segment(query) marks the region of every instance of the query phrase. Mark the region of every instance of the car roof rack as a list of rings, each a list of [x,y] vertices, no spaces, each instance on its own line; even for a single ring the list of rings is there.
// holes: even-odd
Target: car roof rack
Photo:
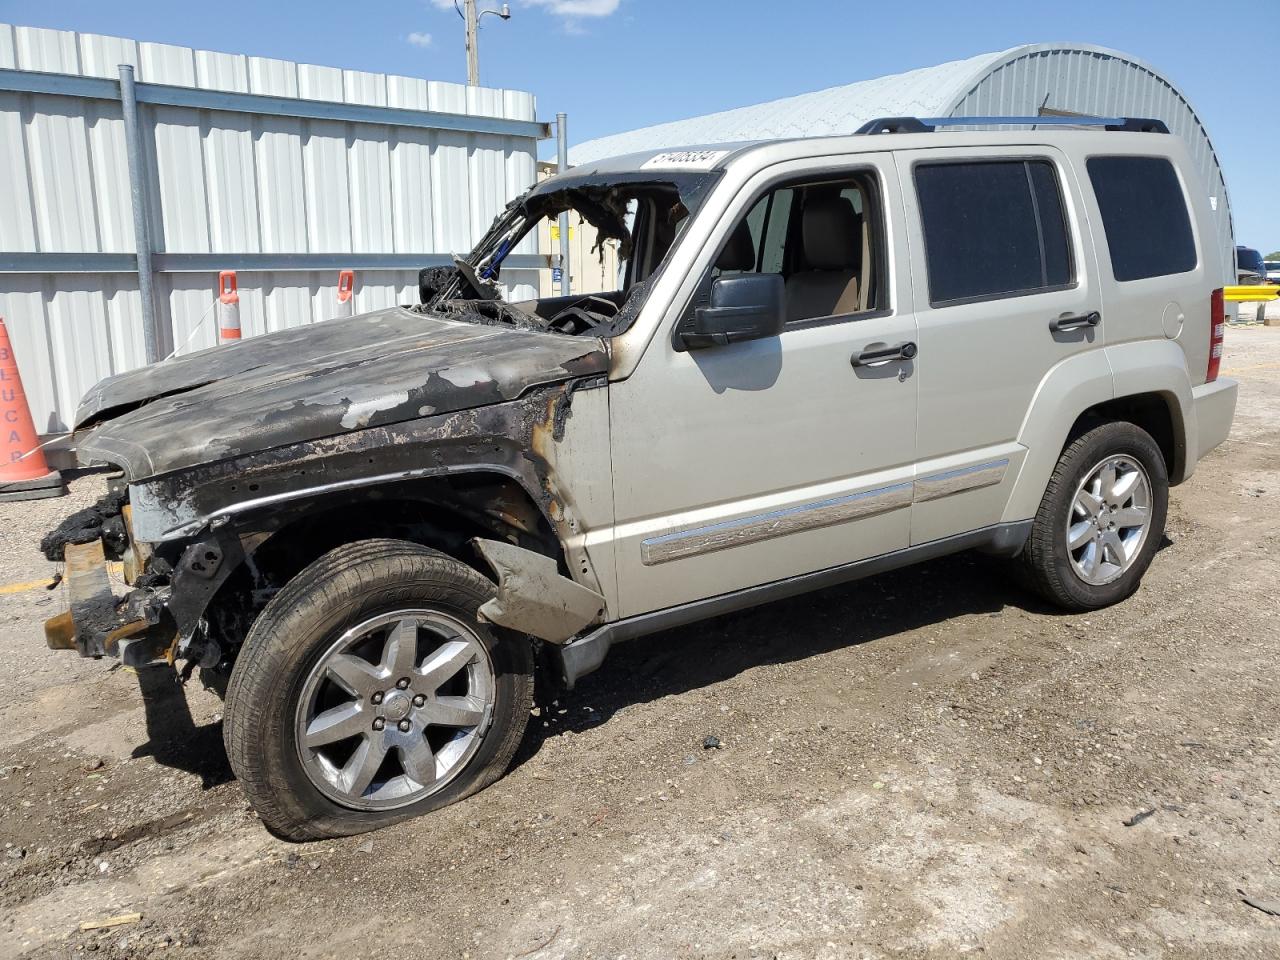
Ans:
[[[1049,115],[1051,116],[1019,117],[987,116],[934,118],[900,117],[877,118],[862,125],[854,133],[864,135],[934,132],[938,127],[1009,125],[1102,127],[1110,131],[1157,133],[1169,134],[1169,129],[1162,120],[1151,118],[1078,116]]]

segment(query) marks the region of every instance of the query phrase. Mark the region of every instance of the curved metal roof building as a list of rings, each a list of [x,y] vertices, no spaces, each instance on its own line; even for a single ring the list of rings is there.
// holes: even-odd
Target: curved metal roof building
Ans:
[[[1202,122],[1184,94],[1155,68],[1132,55],[1088,44],[1033,44],[717,113],[652,126],[585,142],[570,151],[574,164],[643,150],[698,144],[850,134],[866,121],[880,117],[1027,116],[1065,113],[1159,118],[1188,144],[1217,217],[1220,248],[1226,251],[1227,263],[1234,262],[1233,230],[1225,183],[1212,143]]]

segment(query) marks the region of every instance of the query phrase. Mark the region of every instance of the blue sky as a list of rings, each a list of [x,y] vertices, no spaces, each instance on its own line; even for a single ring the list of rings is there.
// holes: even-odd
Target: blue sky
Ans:
[[[1259,23],[1269,3],[1115,0],[1044,4],[1021,2],[849,2],[793,0],[510,0],[512,21],[485,16],[481,33],[482,83],[533,91],[543,119],[565,110],[574,140],[841,84],[1031,42],[1054,41],[1090,42],[1123,50],[1152,63],[1179,86],[1205,122],[1225,170],[1235,214],[1237,241],[1267,251],[1280,250],[1280,127],[1274,102],[1277,52],[1249,44],[1252,23],[1273,38],[1277,22]],[[449,0],[312,0],[292,3],[226,0],[210,5],[151,0],[59,0],[44,4],[0,0],[0,21],[72,29],[374,71],[465,81],[462,25]]]

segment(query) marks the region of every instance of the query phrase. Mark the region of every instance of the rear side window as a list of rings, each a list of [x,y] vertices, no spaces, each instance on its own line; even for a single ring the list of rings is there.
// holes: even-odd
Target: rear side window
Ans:
[[[1068,286],[1073,278],[1066,222],[1056,171],[1049,162],[1036,160],[931,163],[917,166],[914,174],[923,227],[931,304],[938,305],[1026,294]]]
[[[1187,272],[1195,268],[1197,260],[1186,200],[1172,163],[1164,158],[1124,156],[1099,156],[1088,159],[1087,168],[1102,217],[1114,276],[1117,281],[1128,281]]]

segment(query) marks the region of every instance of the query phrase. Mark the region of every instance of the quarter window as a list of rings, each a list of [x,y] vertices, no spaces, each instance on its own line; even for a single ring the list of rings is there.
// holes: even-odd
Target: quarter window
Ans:
[[[1068,286],[1073,278],[1067,226],[1056,171],[1049,162],[1036,160],[931,163],[917,166],[914,174],[923,228],[931,304],[940,305],[1031,293]]]
[[[1117,281],[1128,281],[1187,272],[1195,268],[1197,260],[1186,200],[1172,164],[1165,158],[1125,156],[1098,156],[1087,160],[1087,168],[1101,214],[1114,276]]]

